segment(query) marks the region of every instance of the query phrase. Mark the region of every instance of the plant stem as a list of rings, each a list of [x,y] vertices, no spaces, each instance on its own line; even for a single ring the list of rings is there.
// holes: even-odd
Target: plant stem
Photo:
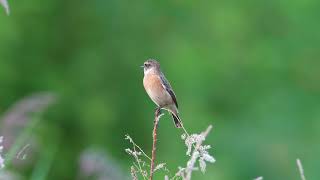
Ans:
[[[155,111],[155,116],[153,132],[153,138],[152,153],[151,162],[150,171],[150,175],[149,180],[152,180],[153,178],[154,168],[154,164],[156,156],[156,149],[157,133],[158,123],[161,116],[161,108],[157,108]]]
[[[301,178],[301,180],[306,180],[305,175],[304,177],[304,172],[302,164],[300,160],[301,159],[297,159],[296,161],[299,171]]]

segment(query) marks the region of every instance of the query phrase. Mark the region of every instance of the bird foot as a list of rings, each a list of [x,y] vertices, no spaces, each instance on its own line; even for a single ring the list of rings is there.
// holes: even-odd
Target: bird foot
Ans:
[[[161,107],[157,107],[155,110],[155,114],[157,117],[162,114],[161,109]]]

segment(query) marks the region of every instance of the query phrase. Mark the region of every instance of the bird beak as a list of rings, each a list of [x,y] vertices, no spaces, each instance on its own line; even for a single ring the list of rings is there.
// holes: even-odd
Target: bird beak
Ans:
[[[144,68],[143,64],[142,66],[139,67]]]

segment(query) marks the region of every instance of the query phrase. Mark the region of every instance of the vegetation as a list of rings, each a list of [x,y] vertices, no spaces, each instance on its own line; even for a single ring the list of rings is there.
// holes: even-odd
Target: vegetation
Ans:
[[[130,134],[146,153],[150,154],[152,145],[153,111],[155,107],[144,91],[142,84],[142,71],[139,67],[148,57],[157,59],[175,91],[179,102],[179,109],[184,125],[189,132],[199,132],[212,123],[214,130],[204,142],[213,146],[211,151],[218,162],[206,167],[206,174],[192,173],[193,179],[246,180],[262,176],[266,179],[299,179],[295,162],[296,158],[300,158],[304,166],[306,178],[320,179],[318,153],[320,149],[320,111],[319,10],[320,5],[318,0],[300,1],[138,1],[63,1],[29,0],[25,1],[10,1],[10,16],[1,8],[0,19],[0,134],[4,138],[2,157],[10,156],[13,160],[3,169],[8,174],[28,179],[91,179],[97,177],[130,178],[131,159],[124,151],[129,145],[123,140],[124,134]],[[175,129],[169,115],[165,114],[160,120],[157,149],[157,158],[163,162],[174,172],[189,159],[184,154],[185,146],[180,136],[184,131]],[[39,93],[48,93],[54,96],[55,103],[48,104],[43,109],[35,108],[9,117],[17,102]],[[161,171],[154,179],[163,179],[165,173]]]

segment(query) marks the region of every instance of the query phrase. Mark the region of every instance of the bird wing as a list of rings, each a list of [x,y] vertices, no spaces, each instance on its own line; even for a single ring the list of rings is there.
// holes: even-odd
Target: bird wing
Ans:
[[[169,82],[161,72],[160,76],[161,80],[161,83],[165,90],[169,93],[177,108],[178,108],[178,105],[175,93],[174,92],[172,89],[172,88]]]

